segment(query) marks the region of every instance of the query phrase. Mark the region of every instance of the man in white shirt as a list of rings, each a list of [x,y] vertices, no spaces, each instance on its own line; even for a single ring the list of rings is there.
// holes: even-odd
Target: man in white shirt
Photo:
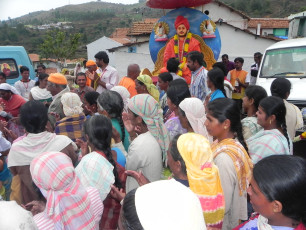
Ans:
[[[35,81],[30,79],[29,76],[29,68],[25,66],[21,66],[20,68],[20,72],[22,77],[22,79],[16,82],[15,82],[14,86],[17,90],[20,95],[27,100],[29,99],[29,95],[31,90],[35,85]]]
[[[99,67],[96,72],[98,76],[95,76],[95,85],[97,85],[96,90],[98,93],[102,93],[104,91],[108,89],[109,90],[115,86],[118,85],[119,80],[119,76],[117,70],[109,65],[109,58],[106,52],[104,51],[99,51],[95,56],[97,66]]]

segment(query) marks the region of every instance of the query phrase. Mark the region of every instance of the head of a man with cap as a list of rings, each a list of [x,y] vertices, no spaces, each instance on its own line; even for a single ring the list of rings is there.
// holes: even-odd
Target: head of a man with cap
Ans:
[[[180,15],[176,18],[175,23],[175,28],[177,32],[177,35],[180,37],[185,37],[188,31],[189,31],[190,25],[188,21],[188,19],[183,16]]]
[[[95,61],[91,60],[89,60],[86,62],[86,66],[89,72],[93,73],[94,72],[97,70],[97,66]]]
[[[54,96],[61,92],[63,90],[67,87],[67,81],[66,77],[62,74],[58,73],[53,73],[49,75],[48,80],[47,86],[47,90],[50,91],[51,95]]]

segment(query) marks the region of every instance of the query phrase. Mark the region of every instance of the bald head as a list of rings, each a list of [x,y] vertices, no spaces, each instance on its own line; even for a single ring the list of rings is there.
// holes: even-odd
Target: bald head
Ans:
[[[139,76],[140,72],[140,68],[138,64],[132,64],[128,66],[127,73],[127,77],[128,77],[134,80]]]

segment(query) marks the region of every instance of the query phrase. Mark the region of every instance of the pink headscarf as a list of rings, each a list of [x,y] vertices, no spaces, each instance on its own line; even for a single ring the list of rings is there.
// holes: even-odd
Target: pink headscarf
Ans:
[[[33,181],[42,191],[47,200],[46,207],[44,211],[47,217],[52,220],[55,226],[55,229],[73,230],[82,229],[95,229],[95,223],[94,214],[91,208],[91,204],[87,192],[80,182],[76,175],[70,158],[65,154],[57,152],[46,152],[34,158],[30,165],[30,169]]]

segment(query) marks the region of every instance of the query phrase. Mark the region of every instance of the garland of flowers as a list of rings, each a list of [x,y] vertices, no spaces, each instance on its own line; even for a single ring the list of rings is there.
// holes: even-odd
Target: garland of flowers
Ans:
[[[192,36],[193,35],[189,32],[187,32],[187,35],[184,41],[183,48],[181,55],[179,53],[179,39],[177,34],[174,35],[174,47],[175,57],[179,60],[181,64],[179,66],[179,70],[177,74],[180,76],[182,76],[182,70],[185,65],[187,61],[187,56],[189,49],[189,44],[191,40]]]

